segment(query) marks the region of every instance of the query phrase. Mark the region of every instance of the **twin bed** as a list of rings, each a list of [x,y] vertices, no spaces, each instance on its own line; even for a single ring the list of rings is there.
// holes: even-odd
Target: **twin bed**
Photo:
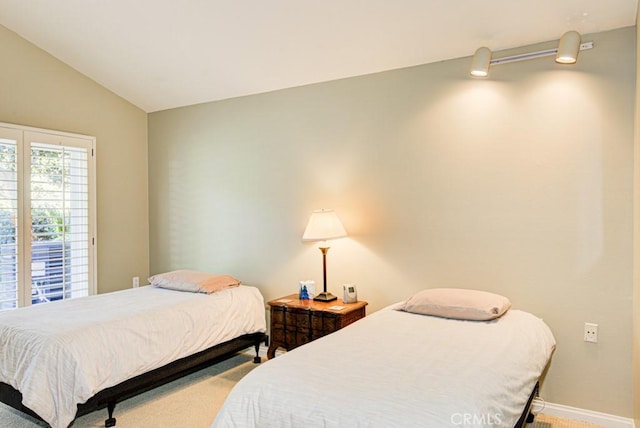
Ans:
[[[242,285],[210,294],[178,291],[150,286],[82,298],[49,303],[0,313],[0,400],[17,409],[42,419],[55,428],[66,428],[76,417],[106,406],[110,414],[104,425],[114,426],[113,410],[117,402],[234,354],[252,346],[256,347],[256,361],[259,344],[266,341],[266,329],[264,300],[257,288]]]
[[[404,302],[378,311],[336,332],[277,357],[254,369],[235,386],[216,418],[212,428],[244,427],[521,427],[525,424],[538,383],[555,347],[555,341],[544,321],[526,312],[506,309],[502,317],[497,313],[489,316],[493,319],[479,319],[469,312],[454,314],[443,310],[441,301],[432,306],[438,316],[422,314],[420,307],[410,313]],[[466,320],[447,318],[442,316],[465,316]],[[482,310],[490,314],[495,306],[488,306]]]
[[[511,427],[524,425],[541,376],[556,345],[553,337],[545,322],[530,314],[503,306],[497,314],[493,305],[481,309],[490,316],[479,320],[474,313],[465,312],[463,318],[408,308],[407,301],[385,308],[341,330],[278,357],[254,369],[233,388],[212,427],[411,427],[416,426]],[[76,417],[98,408],[109,407],[108,427],[116,424],[112,415],[116,402],[253,346],[257,349],[266,340],[264,300],[257,289],[243,285],[210,294],[192,293],[148,287],[36,306],[0,314],[0,400],[18,409],[41,418],[55,428],[66,428]],[[438,303],[430,309],[442,310]]]

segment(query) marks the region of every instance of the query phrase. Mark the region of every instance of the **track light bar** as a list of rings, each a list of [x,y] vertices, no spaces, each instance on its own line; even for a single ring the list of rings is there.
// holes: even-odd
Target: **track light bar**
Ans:
[[[549,56],[553,56],[557,55],[559,49],[555,48],[541,51],[516,55],[500,58],[493,59],[490,61],[490,65],[494,65],[515,62],[532,59]],[[579,49],[580,51],[584,50],[593,49],[593,42],[587,42],[580,44]]]
[[[562,64],[571,64],[576,63],[579,51],[593,49],[593,42],[589,42],[581,43],[581,37],[579,33],[575,31],[567,31],[560,39],[558,48],[492,59],[492,54],[489,48],[485,47],[479,48],[475,53],[473,58],[470,72],[473,76],[480,77],[487,77],[490,66],[515,62],[549,56],[556,56],[555,62]]]

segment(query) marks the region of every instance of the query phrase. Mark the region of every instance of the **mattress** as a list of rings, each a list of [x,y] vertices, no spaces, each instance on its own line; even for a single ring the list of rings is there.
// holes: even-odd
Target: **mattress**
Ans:
[[[236,427],[435,427],[453,426],[476,427],[513,427],[524,410],[528,398],[548,362],[555,347],[555,341],[550,330],[542,320],[526,312],[511,309],[499,319],[491,321],[462,321],[402,312],[390,307],[377,312],[341,330],[284,354],[257,367],[240,381],[231,392],[213,424],[213,428]]]
[[[83,403],[98,392],[133,377],[244,334],[266,331],[266,327],[263,297],[255,287],[241,286],[212,294],[188,293],[146,286],[138,288],[76,299],[53,302],[0,313],[0,381],[10,385],[22,393],[24,404],[55,428],[68,426],[75,416],[78,404]]]

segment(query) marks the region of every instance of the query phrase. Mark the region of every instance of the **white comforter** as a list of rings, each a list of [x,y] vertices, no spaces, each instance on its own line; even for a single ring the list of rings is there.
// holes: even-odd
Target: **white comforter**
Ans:
[[[527,401],[555,346],[555,341],[549,329],[543,321],[526,312],[511,310],[499,319],[491,322],[461,321],[406,313],[387,308],[371,315],[337,332],[268,361],[252,371],[235,386],[215,420],[213,427],[429,427],[513,427],[523,411]]]
[[[78,403],[83,403],[99,391],[135,376],[246,333],[264,332],[266,327],[263,297],[255,287],[242,286],[209,295],[174,291],[148,286],[134,289],[77,299],[48,303],[0,313],[0,380],[19,390],[23,396],[23,404],[34,411],[54,428],[66,428],[75,417]]]

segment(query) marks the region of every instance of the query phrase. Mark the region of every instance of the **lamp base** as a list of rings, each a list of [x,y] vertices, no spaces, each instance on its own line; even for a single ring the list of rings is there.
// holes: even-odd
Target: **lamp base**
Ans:
[[[316,301],[322,301],[327,302],[332,301],[337,299],[337,297],[329,292],[322,292],[315,296],[313,300]]]

